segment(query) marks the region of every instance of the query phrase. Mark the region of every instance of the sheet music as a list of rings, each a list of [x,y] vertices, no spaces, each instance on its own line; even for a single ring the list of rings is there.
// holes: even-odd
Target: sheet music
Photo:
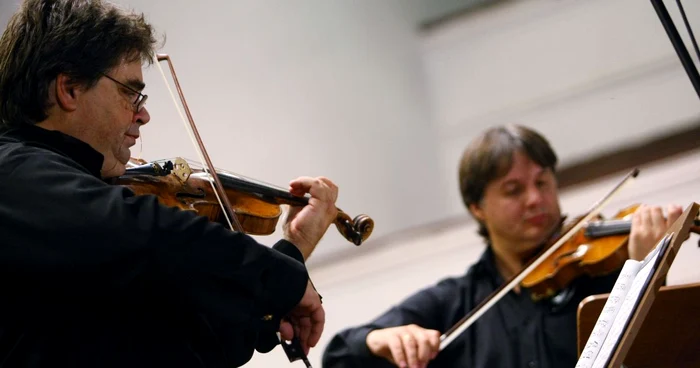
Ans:
[[[616,347],[638,303],[642,293],[645,289],[652,274],[658,265],[660,251],[666,248],[671,238],[670,233],[660,240],[660,242],[650,253],[641,265],[641,268],[633,280],[630,288],[623,301],[601,348],[593,364],[592,368],[604,368],[610,358],[612,353]]]
[[[632,286],[633,282],[643,263],[629,258],[625,263],[620,273],[597,321],[588,339],[575,368],[591,368],[612,326],[616,316],[622,305],[622,303]]]

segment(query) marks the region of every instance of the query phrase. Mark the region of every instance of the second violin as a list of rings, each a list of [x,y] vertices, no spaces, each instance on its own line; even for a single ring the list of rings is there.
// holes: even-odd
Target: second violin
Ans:
[[[531,297],[535,300],[545,299],[553,296],[568,285],[575,279],[583,275],[595,277],[609,274],[620,269],[629,257],[627,246],[631,229],[632,216],[639,207],[639,203],[620,210],[612,219],[605,220],[599,215],[595,221],[588,222],[567,241],[525,277],[520,285],[530,290]],[[696,233],[700,232],[700,219],[694,219],[695,226],[691,226],[690,231]]]

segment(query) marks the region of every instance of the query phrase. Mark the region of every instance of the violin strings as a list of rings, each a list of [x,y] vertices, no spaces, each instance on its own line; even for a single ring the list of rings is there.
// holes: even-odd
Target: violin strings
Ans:
[[[280,186],[273,184],[257,179],[253,178],[240,174],[225,169],[215,168],[216,172],[220,175],[225,175],[251,183],[270,188],[278,190],[284,192],[289,192],[289,190]],[[190,167],[195,168],[203,168],[204,165],[200,162],[184,157],[181,158],[186,161]]]
[[[196,143],[196,140],[190,127],[188,126],[187,121],[180,107],[177,102],[177,99],[160,64],[156,55],[154,58],[156,66],[163,78],[178,113],[195,148],[195,150],[201,162],[205,162],[203,154]],[[218,202],[223,209],[224,205],[214,185],[213,181],[209,181]],[[227,211],[222,211],[230,229],[235,230],[233,226],[232,221],[229,217]],[[207,165],[202,165],[203,170],[211,176],[211,174],[205,166]]]

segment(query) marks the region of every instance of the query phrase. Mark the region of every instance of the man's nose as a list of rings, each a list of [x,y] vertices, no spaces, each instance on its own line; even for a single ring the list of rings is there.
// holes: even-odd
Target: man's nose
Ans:
[[[140,125],[144,125],[147,124],[150,120],[150,115],[148,112],[146,107],[143,107],[141,110],[134,115],[134,121],[140,124]]]
[[[541,203],[542,201],[543,195],[541,190],[538,186],[534,185],[533,186],[529,186],[526,195],[527,206],[537,205]]]

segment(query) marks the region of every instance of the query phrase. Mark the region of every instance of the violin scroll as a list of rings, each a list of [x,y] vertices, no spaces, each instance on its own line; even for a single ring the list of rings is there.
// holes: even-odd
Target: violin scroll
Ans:
[[[368,215],[362,214],[357,216],[353,219],[343,211],[338,208],[338,215],[334,223],[342,236],[357,246],[361,245],[372,233],[374,226],[374,222]]]

